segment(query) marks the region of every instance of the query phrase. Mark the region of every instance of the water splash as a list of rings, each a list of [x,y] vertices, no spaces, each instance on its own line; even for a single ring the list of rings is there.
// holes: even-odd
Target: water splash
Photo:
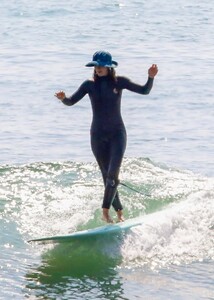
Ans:
[[[157,164],[147,159],[136,159],[125,159],[121,171],[121,181],[143,192],[145,197],[120,185],[119,189],[124,206],[125,216],[129,218],[142,216],[143,225],[132,230],[118,246],[116,242],[117,252],[122,258],[122,266],[140,266],[148,264],[153,268],[175,263],[189,262],[213,257],[213,231],[214,221],[213,192],[214,182],[212,178],[202,177],[191,172],[178,170]],[[2,215],[6,219],[17,223],[18,232],[22,235],[24,240],[41,236],[68,234],[76,230],[92,228],[102,225],[100,210],[103,192],[103,186],[101,176],[96,164],[92,163],[62,162],[46,163],[42,162],[18,166],[3,166],[0,171],[1,181],[0,199]],[[104,253],[112,252],[105,244],[101,248]]]
[[[143,225],[132,229],[130,233],[126,238],[122,247],[121,252],[124,259],[123,266],[142,266],[148,265],[153,269],[165,267],[174,264],[178,265],[183,264],[190,263],[194,261],[201,261],[214,258],[214,233],[213,229],[214,219],[214,204],[213,200],[214,196],[214,192],[198,192],[188,196],[178,203],[173,203],[164,210],[142,217]]]

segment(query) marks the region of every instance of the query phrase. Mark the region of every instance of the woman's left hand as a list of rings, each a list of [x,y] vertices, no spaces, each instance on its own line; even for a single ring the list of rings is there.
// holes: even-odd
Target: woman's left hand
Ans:
[[[157,74],[158,72],[158,68],[156,64],[154,64],[149,68],[148,73],[148,74],[150,78],[154,78]]]

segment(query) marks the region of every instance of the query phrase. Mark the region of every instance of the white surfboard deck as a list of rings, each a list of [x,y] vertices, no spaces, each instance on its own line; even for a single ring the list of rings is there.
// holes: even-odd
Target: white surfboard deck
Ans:
[[[132,227],[140,225],[142,225],[143,221],[142,218],[133,218],[135,219],[130,219],[123,222],[122,222],[111,224],[106,225],[92,229],[85,230],[74,232],[70,234],[66,235],[51,236],[38,238],[27,241],[30,242],[43,242],[45,243],[50,242],[54,242],[58,243],[67,242],[71,241],[76,240],[84,239],[92,237],[96,237],[108,234],[114,234],[119,233],[123,231],[126,231]]]

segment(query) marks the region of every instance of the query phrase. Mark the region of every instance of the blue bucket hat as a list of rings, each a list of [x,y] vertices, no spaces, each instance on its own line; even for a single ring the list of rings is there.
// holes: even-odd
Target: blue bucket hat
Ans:
[[[118,64],[117,62],[112,60],[112,57],[110,53],[105,51],[96,51],[93,56],[92,61],[86,64],[87,67],[101,66],[103,67],[114,68],[118,66]]]

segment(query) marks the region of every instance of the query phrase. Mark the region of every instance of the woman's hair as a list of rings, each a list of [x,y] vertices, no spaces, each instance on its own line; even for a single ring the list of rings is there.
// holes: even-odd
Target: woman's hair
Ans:
[[[111,80],[115,82],[117,81],[115,69],[113,68],[108,68],[108,75],[107,75]],[[95,68],[94,70],[93,77],[94,81],[96,81],[99,77],[96,73]]]

